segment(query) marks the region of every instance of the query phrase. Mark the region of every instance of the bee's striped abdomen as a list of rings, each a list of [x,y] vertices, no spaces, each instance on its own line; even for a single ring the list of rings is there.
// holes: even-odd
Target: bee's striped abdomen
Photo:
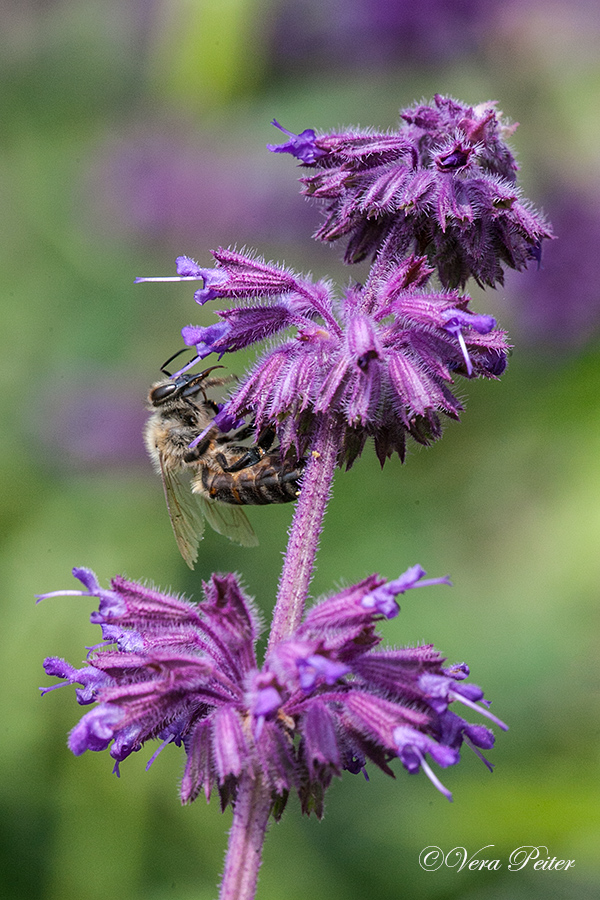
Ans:
[[[303,471],[303,462],[293,467],[282,465],[278,454],[269,454],[258,463],[236,472],[221,472],[205,467],[201,470],[200,477],[202,487],[207,496],[211,499],[222,503],[238,505],[265,505],[291,502],[297,499],[299,489],[298,483]]]

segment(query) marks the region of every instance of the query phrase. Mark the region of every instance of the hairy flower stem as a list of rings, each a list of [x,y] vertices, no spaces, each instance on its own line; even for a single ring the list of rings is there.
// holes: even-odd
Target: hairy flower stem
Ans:
[[[220,900],[254,900],[258,874],[262,858],[262,851],[271,805],[270,791],[263,783],[259,776],[254,778],[247,772],[241,779],[236,797],[223,878],[219,896]]]
[[[339,430],[329,417],[322,416],[303,478],[300,495],[297,502],[286,554],[280,580],[267,653],[280,641],[286,638],[300,625],[311,579],[323,520],[331,489],[340,443]]]
[[[293,632],[300,624],[303,614],[326,507],[328,501],[340,443],[339,433],[328,418],[322,416],[306,468],[289,538],[287,551],[281,575],[269,642],[269,649]],[[258,774],[254,779],[247,774],[241,780],[236,797],[223,878],[219,900],[253,900],[271,805],[271,795]]]
[[[340,435],[329,419],[322,416],[306,468],[290,534],[286,556],[281,576],[269,642],[269,649],[293,632],[300,624],[312,574],[324,515],[329,497],[340,444]],[[270,790],[263,783],[259,775],[252,777],[248,773],[242,777],[237,792],[220,896],[220,900],[253,900],[262,856],[262,849],[272,802]]]

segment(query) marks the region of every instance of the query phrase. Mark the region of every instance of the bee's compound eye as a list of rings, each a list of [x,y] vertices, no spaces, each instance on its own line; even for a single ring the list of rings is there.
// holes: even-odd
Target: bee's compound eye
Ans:
[[[172,396],[179,390],[179,386],[175,383],[171,382],[166,382],[166,383],[159,385],[151,390],[149,398],[151,403],[156,406],[159,405]]]

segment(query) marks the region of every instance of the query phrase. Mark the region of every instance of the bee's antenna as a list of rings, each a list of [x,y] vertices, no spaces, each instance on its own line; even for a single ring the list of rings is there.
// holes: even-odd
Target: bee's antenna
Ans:
[[[166,360],[160,368],[160,371],[164,373],[168,378],[172,377],[171,373],[168,372],[166,368],[171,362],[187,350],[189,348],[185,347],[179,350]]]

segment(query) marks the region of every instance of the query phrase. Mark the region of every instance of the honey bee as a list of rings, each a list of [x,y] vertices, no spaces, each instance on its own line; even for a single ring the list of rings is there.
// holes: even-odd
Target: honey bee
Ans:
[[[254,429],[249,425],[229,436],[211,424],[219,406],[206,396],[206,389],[226,383],[226,378],[207,378],[216,366],[195,374],[186,373],[152,385],[148,398],[151,415],[144,433],[147,450],[162,479],[168,511],[178,547],[185,562],[192,568],[197,558],[198,543],[202,539],[205,520],[219,533],[245,546],[257,545],[258,541],[253,529],[241,506],[283,503],[295,500],[299,492],[298,485],[304,466],[304,460],[294,464],[282,462],[278,449],[270,449],[275,436],[271,430],[262,435],[256,444],[250,447],[236,443],[249,438]]]

